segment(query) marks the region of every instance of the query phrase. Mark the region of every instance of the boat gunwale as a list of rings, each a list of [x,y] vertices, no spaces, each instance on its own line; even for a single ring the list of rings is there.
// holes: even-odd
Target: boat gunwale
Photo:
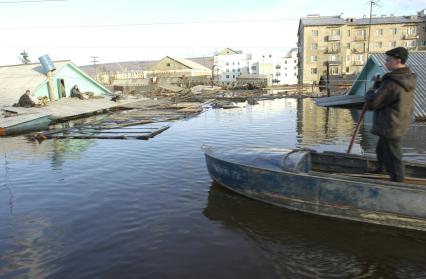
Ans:
[[[238,165],[258,170],[263,170],[270,171],[278,173],[286,173],[293,176],[308,176],[317,178],[327,178],[331,179],[335,181],[358,182],[363,182],[363,184],[371,184],[371,186],[384,188],[388,189],[391,188],[398,189],[402,188],[405,190],[426,190],[426,185],[422,185],[406,183],[402,182],[396,182],[384,180],[370,178],[356,177],[352,177],[347,175],[338,173],[329,173],[316,171],[302,172],[280,169],[274,169],[266,167],[260,167],[247,164],[243,163],[237,163],[233,161],[224,159],[213,155],[208,150],[204,149],[204,153],[209,156],[218,160],[232,164]]]

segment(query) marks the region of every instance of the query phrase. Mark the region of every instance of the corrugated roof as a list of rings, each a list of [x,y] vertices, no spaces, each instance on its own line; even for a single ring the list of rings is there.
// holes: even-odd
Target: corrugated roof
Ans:
[[[338,16],[319,16],[317,17],[305,17],[301,18],[301,23],[305,26],[311,26],[334,25],[368,25],[370,20],[369,18],[351,18],[345,19]],[[388,17],[373,17],[371,23],[372,25],[379,24],[392,24],[415,23],[424,22],[425,18],[413,16],[392,16]]]
[[[415,110],[414,114],[417,119],[426,119],[426,52],[410,52],[406,65],[416,74],[417,78],[417,83],[415,91]],[[370,55],[371,60],[372,58],[376,64],[382,66],[386,73],[385,59],[386,57],[385,53],[374,53]]]
[[[33,91],[43,82],[47,79],[46,75],[40,63],[35,63],[31,64],[27,64],[6,66],[0,66],[0,96],[2,104],[12,104],[18,102],[19,97],[24,94],[27,89]],[[54,61],[53,63],[58,71],[68,63],[71,61]]]

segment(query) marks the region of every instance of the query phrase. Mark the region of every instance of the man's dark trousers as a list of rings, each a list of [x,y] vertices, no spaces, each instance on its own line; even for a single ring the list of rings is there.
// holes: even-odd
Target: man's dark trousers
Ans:
[[[386,171],[390,174],[391,181],[400,182],[404,181],[404,165],[402,161],[401,138],[392,138],[380,137],[376,147],[376,151],[379,169],[385,167]]]

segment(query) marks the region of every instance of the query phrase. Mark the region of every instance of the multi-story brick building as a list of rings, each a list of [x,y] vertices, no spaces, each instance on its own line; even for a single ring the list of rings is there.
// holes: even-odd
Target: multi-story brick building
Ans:
[[[382,52],[398,46],[403,46],[410,50],[421,50],[426,49],[426,16],[424,10],[413,16],[390,16],[372,17],[370,22],[370,18],[343,18],[339,16],[326,16],[312,15],[300,19],[298,32],[299,78],[299,83],[310,84],[318,81],[321,75],[326,69],[328,63],[330,75],[341,75],[358,73],[366,61],[369,52]]]

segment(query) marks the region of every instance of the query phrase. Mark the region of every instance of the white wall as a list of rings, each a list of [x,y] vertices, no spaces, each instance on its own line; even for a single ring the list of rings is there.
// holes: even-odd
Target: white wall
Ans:
[[[271,52],[265,51],[257,53],[225,55],[218,55],[214,56],[214,76],[216,81],[221,83],[228,84],[235,82],[237,77],[242,74],[262,74],[270,76],[277,82],[273,83],[277,85],[290,84],[297,84],[297,66],[298,62],[297,55],[297,49],[293,49],[289,52]],[[272,63],[272,67],[266,66]]]

